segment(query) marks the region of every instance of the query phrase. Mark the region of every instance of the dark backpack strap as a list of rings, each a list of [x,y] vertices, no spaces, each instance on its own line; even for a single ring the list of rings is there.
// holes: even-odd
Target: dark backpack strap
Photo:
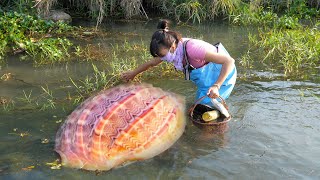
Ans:
[[[183,42],[183,50],[184,58],[186,63],[184,67],[183,66],[183,71],[185,75],[185,80],[190,80],[190,65],[187,54],[186,49],[186,45],[189,40],[187,40]]]
[[[213,45],[216,47],[217,51],[217,54],[219,49],[218,48],[221,42],[218,42]]]
[[[185,75],[185,79],[188,80],[190,80],[190,73],[193,69],[197,69],[193,67],[190,63],[187,55],[186,46],[187,42],[191,39],[189,39],[183,42],[183,52],[184,58],[186,63],[184,67],[183,66],[183,71]],[[213,45],[217,48],[217,52],[218,52],[218,48],[221,43],[222,42],[218,42],[214,44]]]

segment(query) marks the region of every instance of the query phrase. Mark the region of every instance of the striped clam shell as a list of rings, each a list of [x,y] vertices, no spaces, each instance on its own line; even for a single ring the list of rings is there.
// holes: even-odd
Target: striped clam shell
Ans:
[[[59,153],[63,165],[68,167],[79,168],[90,170],[107,170],[129,162],[151,158],[159,154],[167,149],[175,143],[182,134],[186,125],[185,114],[185,103],[183,98],[175,94],[167,92],[147,84],[141,84],[137,85],[121,85],[101,92],[93,97],[86,100],[70,114],[57,133],[56,138],[55,151]]]

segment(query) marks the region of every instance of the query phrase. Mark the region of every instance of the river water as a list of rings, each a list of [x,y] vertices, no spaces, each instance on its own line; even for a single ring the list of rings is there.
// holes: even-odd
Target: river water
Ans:
[[[236,60],[239,76],[235,89],[227,101],[232,116],[227,132],[219,135],[206,132],[196,127],[189,120],[184,134],[173,146],[163,153],[151,159],[138,162],[106,172],[93,172],[68,168],[53,169],[47,164],[59,158],[57,154],[53,151],[55,135],[61,123],[74,107],[57,108],[41,111],[26,107],[18,110],[8,111],[0,111],[0,179],[168,179],[315,179],[320,179],[320,88],[319,74],[311,75],[309,80],[286,79],[283,75],[262,67],[255,70],[250,70],[240,67],[239,58],[247,49],[247,42],[248,28],[234,27],[221,24],[205,24],[200,26],[188,27],[174,27],[186,37],[200,38],[212,43],[220,40]],[[14,78],[0,82],[0,96],[8,98],[23,97],[23,92],[35,94],[40,93],[40,86],[56,89],[69,87],[69,77],[76,79],[81,79],[92,72],[92,62],[77,62],[55,65],[35,67],[29,62],[21,62],[17,56],[8,56],[7,63],[1,64],[0,75],[10,72]],[[136,35],[126,41],[149,43],[152,32],[155,30],[156,22],[122,22],[110,23],[102,28],[111,33],[118,33],[117,38],[110,38],[105,40],[94,39],[93,42],[109,46],[115,42],[120,43],[124,40],[119,34],[131,33]],[[163,89],[185,95],[188,107],[194,102],[195,88],[191,82],[184,81],[181,77],[153,79],[145,81]],[[66,93],[53,93],[57,96],[64,97]]]

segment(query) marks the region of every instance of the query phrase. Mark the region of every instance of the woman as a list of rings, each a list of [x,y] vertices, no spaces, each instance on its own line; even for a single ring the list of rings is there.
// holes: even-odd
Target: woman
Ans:
[[[179,33],[169,30],[168,25],[168,21],[161,21],[158,25],[159,30],[154,33],[150,45],[150,53],[154,58],[131,71],[126,72],[122,74],[122,78],[127,81],[132,80],[136,75],[145,71],[151,67],[155,66],[164,61],[166,61],[174,64],[175,68],[178,70],[184,71],[187,80],[190,74],[190,79],[195,83],[198,88],[196,96],[197,99],[207,94],[210,98],[206,98],[201,102],[205,104],[210,104],[211,98],[216,98],[220,96],[225,99],[227,99],[232,91],[236,81],[236,68],[233,59],[224,48],[222,44],[213,45],[201,40],[196,39],[182,38]]]

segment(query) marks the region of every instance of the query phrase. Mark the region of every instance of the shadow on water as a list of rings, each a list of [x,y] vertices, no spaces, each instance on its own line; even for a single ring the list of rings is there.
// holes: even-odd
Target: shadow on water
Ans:
[[[205,132],[196,127],[189,121],[183,135],[173,146],[163,153],[151,159],[135,163],[106,172],[92,172],[62,167],[62,169],[53,169],[45,163],[54,161],[59,157],[53,150],[56,131],[74,107],[65,106],[41,111],[37,109],[20,108],[16,111],[9,112],[1,111],[0,118],[0,173],[1,179],[43,179],[47,178],[60,179],[164,179],[305,179],[319,179],[320,159],[320,128],[319,84],[318,77],[304,81],[287,81],[277,74],[264,70],[263,72],[251,70],[252,77],[239,78],[233,93],[227,101],[232,116],[227,132],[219,135]],[[1,75],[10,71],[14,76],[12,80],[0,81],[0,96],[11,98],[23,95],[22,90],[28,92],[32,90],[35,94],[40,93],[39,88],[47,85],[54,89],[64,89],[57,96],[65,97],[68,91],[75,91],[69,81],[69,77],[80,79],[93,72],[91,63],[72,63],[34,68],[30,63],[21,62],[15,57],[8,57],[8,64],[0,66]],[[203,25],[194,28],[174,27],[189,37],[199,37],[210,42],[222,41],[234,57],[239,57],[247,47],[247,29],[214,24],[212,25]],[[149,43],[150,36],[155,29],[155,22],[139,23],[116,23],[106,26],[105,30],[111,32],[117,32],[119,37],[126,33],[136,34],[127,39],[128,41]],[[155,86],[185,96],[188,108],[194,103],[195,86],[190,82],[184,81],[181,76],[172,78],[152,79],[147,81]],[[107,47],[116,42],[124,42],[119,38],[101,41],[95,40]],[[238,65],[239,77],[243,76],[247,70]]]

